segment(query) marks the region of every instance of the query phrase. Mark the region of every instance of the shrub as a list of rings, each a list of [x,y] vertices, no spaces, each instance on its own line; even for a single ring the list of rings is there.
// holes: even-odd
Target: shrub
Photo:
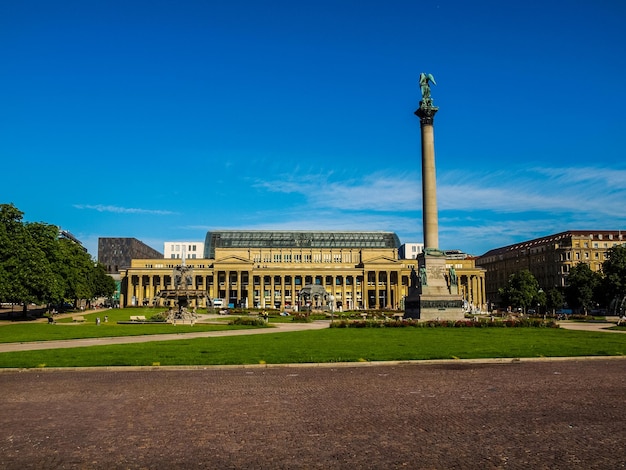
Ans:
[[[313,321],[311,317],[307,315],[300,313],[292,316],[292,321],[294,322],[309,323]]]
[[[558,324],[553,320],[544,321],[538,318],[527,318],[523,319],[514,319],[490,321],[482,320],[478,321],[472,320],[459,320],[455,321],[449,320],[445,321],[439,320],[420,322],[414,319],[377,321],[378,320],[346,320],[336,321],[331,323],[331,328],[398,328],[407,327],[430,328],[471,328],[510,327],[554,328],[558,328]]]
[[[266,326],[266,322],[263,318],[249,317],[237,317],[234,319],[229,321],[229,325],[236,325],[257,326]]]
[[[148,321],[153,322],[166,322],[168,314],[165,310],[164,312],[160,312],[152,315],[148,320]]]

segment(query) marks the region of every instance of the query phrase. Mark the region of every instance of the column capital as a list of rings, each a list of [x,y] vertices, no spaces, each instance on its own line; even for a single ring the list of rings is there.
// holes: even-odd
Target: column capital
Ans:
[[[421,126],[430,125],[432,126],[434,122],[434,117],[439,108],[431,105],[424,104],[424,102],[420,100],[420,105],[418,109],[414,113],[420,120]]]

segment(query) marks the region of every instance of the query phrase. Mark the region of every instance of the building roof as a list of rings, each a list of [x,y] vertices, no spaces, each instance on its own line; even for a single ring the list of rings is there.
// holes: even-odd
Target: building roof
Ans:
[[[206,236],[204,258],[215,258],[215,248],[359,248],[393,248],[397,249],[401,246],[399,238],[394,232],[374,231],[272,231],[250,230],[221,230],[217,231],[209,231]]]
[[[597,240],[613,240],[620,241],[624,238],[621,230],[571,230],[531,240],[525,241],[491,250],[479,257],[482,258],[497,255],[542,245],[558,242],[564,239],[569,239],[573,237],[594,239]]]

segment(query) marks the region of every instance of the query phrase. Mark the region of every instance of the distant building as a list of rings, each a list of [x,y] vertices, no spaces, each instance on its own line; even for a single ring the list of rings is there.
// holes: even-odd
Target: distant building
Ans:
[[[123,270],[131,266],[131,260],[138,258],[163,258],[162,254],[156,250],[142,242],[134,238],[98,238],[98,262],[104,265],[108,274],[117,275]]]
[[[203,258],[204,254],[204,241],[168,241],[164,243],[164,258],[169,259],[192,259]]]
[[[555,287],[562,288],[566,285],[566,279],[571,267],[581,262],[587,263],[593,271],[600,271],[602,263],[606,260],[606,253],[609,248],[624,243],[625,237],[620,230],[609,231],[605,230],[589,231],[567,231],[494,249],[477,258],[476,265],[486,269],[486,296],[491,301],[497,301],[499,289],[505,286],[510,275],[525,269],[531,272],[537,280],[541,288],[545,291]]]
[[[416,259],[419,254],[423,252],[424,248],[424,243],[405,243],[400,246],[399,251],[399,255],[400,259]]]
[[[206,290],[208,299],[219,299],[226,305],[276,309],[301,307],[301,293],[314,286],[323,288],[337,309],[378,309],[403,310],[404,297],[407,295],[412,271],[416,269],[417,260],[401,259],[398,253],[400,241],[394,232],[328,231],[285,231],[223,230],[208,232],[204,244],[204,257],[195,259],[185,257],[186,265],[193,269],[193,290]],[[163,300],[158,297],[159,291],[172,289],[174,281],[173,270],[182,260],[169,258],[133,258],[131,266],[122,273],[122,305],[163,305]],[[458,275],[459,289],[468,303],[479,309],[484,307],[484,269],[474,267],[473,258],[460,259],[455,256],[445,268],[454,266]]]
[[[59,234],[59,238],[62,238],[67,239],[73,242],[79,246],[83,251],[87,252],[89,250],[83,246],[81,241],[68,231],[67,230],[63,230],[59,228],[58,232]]]

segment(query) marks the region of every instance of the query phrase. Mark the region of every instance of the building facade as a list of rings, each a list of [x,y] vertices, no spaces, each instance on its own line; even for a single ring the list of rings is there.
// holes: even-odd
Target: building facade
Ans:
[[[537,280],[541,288],[545,291],[555,287],[562,288],[566,285],[566,279],[571,267],[581,262],[588,264],[593,271],[600,271],[608,249],[616,245],[624,243],[625,238],[622,230],[608,231],[598,230],[594,231],[567,231],[491,250],[476,259],[476,265],[485,269],[486,294],[489,301],[497,302],[499,289],[505,286],[510,275],[525,269],[531,272]]]
[[[401,259],[417,259],[418,255],[424,251],[424,243],[406,243],[401,245],[399,251],[399,255]]]
[[[298,308],[299,294],[304,287],[313,285],[322,286],[333,300],[333,307],[339,310],[368,309],[402,310],[404,299],[407,295],[412,270],[416,269],[416,260],[399,259],[400,242],[396,234],[390,232],[254,231],[209,231],[204,242],[204,258],[184,260],[186,265],[193,269],[193,288],[206,290],[208,299],[220,299],[231,306],[273,309]],[[164,304],[158,297],[159,291],[173,288],[172,272],[178,263],[170,258],[155,259],[133,259],[131,265],[123,274],[123,306]],[[472,258],[451,260],[459,276],[459,285],[466,299],[478,309],[484,307],[484,270],[475,266]]]
[[[146,259],[163,258],[162,254],[156,250],[142,242],[134,238],[118,238],[108,237],[98,239],[98,262],[104,265],[108,274],[113,275],[119,275],[120,272],[131,266],[131,260],[138,258]]]
[[[169,241],[164,243],[164,258],[173,259],[192,259],[203,258],[204,254],[204,241]]]

